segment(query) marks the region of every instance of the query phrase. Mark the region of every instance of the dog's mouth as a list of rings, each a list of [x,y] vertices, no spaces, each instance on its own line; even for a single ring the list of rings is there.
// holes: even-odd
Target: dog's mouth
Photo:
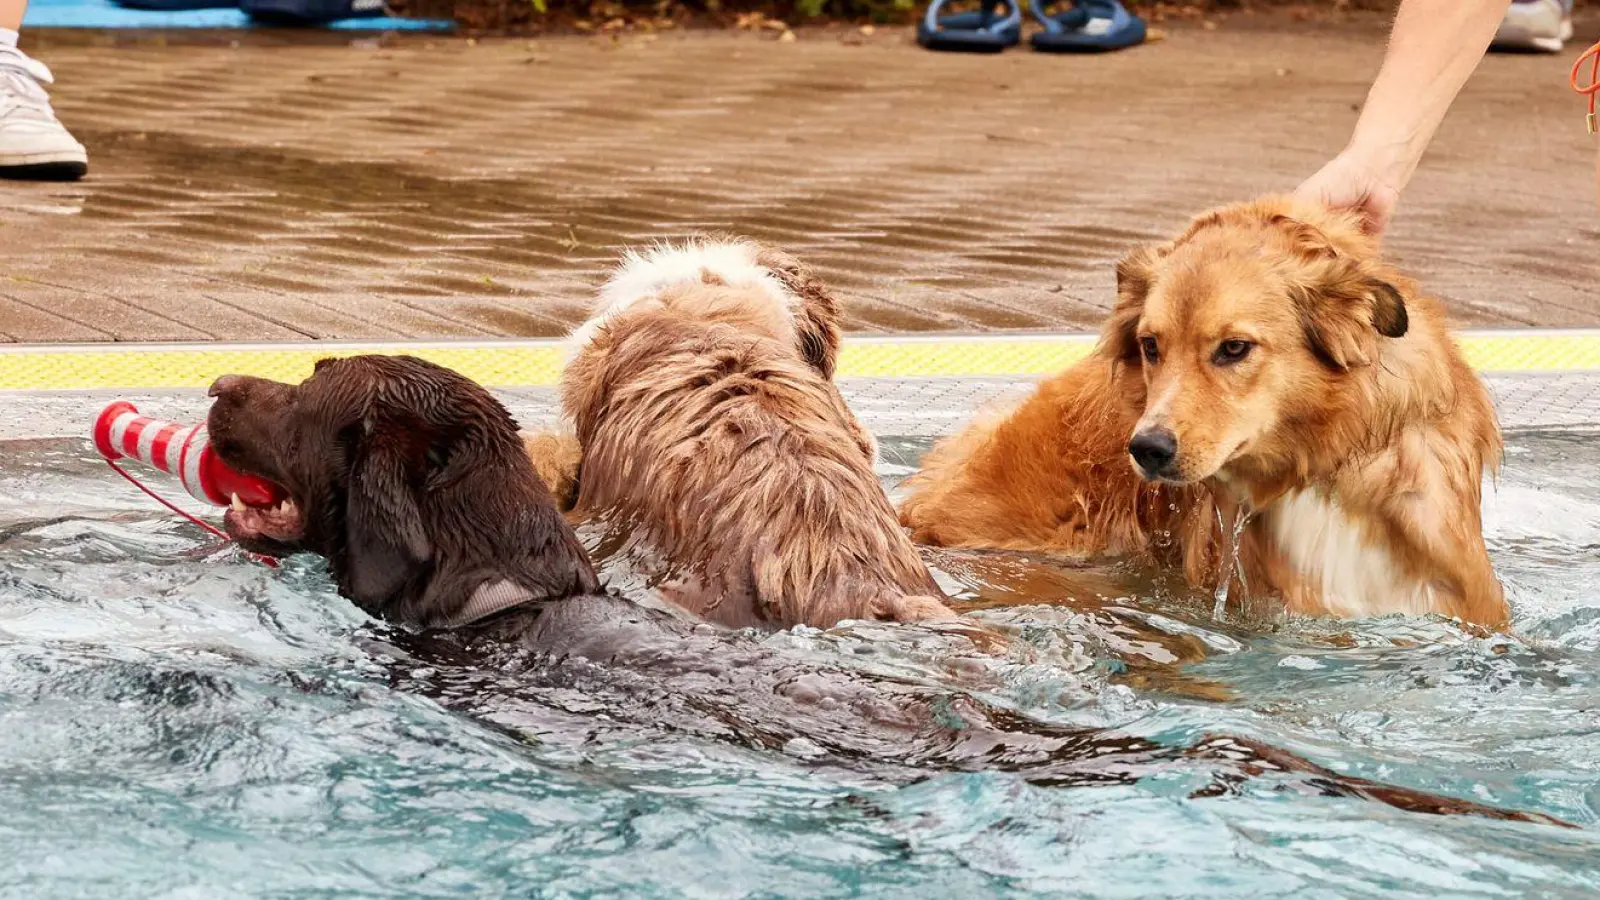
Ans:
[[[1228,481],[1233,471],[1243,457],[1247,455],[1251,447],[1252,441],[1249,437],[1238,441],[1232,449],[1223,457],[1223,461],[1209,477]]]
[[[286,491],[282,491],[283,499],[271,506],[253,506],[245,503],[237,494],[233,495],[231,504],[224,516],[224,526],[229,537],[242,544],[254,548],[272,544],[293,545],[303,537],[305,532],[305,517],[299,506]],[[266,547],[268,553],[274,548]]]
[[[1249,437],[1239,440],[1228,452],[1222,455],[1219,463],[1204,474],[1197,474],[1192,471],[1179,470],[1159,473],[1153,476],[1144,476],[1149,482],[1175,486],[1185,486],[1213,480],[1230,481],[1233,476],[1233,471],[1240,459],[1248,453],[1252,442]]]
[[[220,462],[237,472],[265,483],[265,494],[246,501],[237,491],[231,494],[231,501],[223,516],[224,530],[228,537],[249,551],[268,556],[288,556],[297,552],[306,529],[306,519],[301,505],[295,501],[293,493],[280,480],[259,472],[260,467],[240,458],[239,441],[228,439],[229,431],[215,419],[218,408],[214,407],[208,420],[214,449]]]

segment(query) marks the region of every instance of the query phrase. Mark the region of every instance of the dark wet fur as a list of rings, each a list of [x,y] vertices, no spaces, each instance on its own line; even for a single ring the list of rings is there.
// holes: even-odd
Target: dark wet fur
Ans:
[[[298,547],[254,546],[269,551],[305,550],[327,557],[341,591],[374,614],[411,629],[384,630],[371,640],[373,654],[390,657],[393,682],[521,737],[639,738],[663,731],[802,756],[808,765],[913,782],[935,771],[1009,771],[1040,785],[1068,787],[1134,783],[1152,775],[1192,769],[1209,777],[1193,797],[1233,795],[1254,779],[1274,776],[1277,789],[1372,800],[1417,813],[1476,815],[1520,822],[1567,825],[1559,820],[1341,775],[1285,751],[1247,739],[1213,735],[1190,747],[1172,747],[1114,731],[1051,725],[940,686],[851,672],[802,651],[765,644],[748,632],[727,632],[599,592],[590,563],[524,454],[513,420],[486,391],[459,376],[417,359],[365,358],[319,365],[316,376],[297,387],[253,380],[225,381],[211,419],[213,444],[228,463],[287,487],[308,517],[306,535]],[[458,613],[481,583],[508,580],[537,593],[537,598],[459,628],[427,628]]]
[[[305,516],[305,533],[297,545],[242,540],[248,550],[278,555],[301,549],[327,558],[341,593],[373,615],[415,626],[432,627],[456,623],[476,590],[505,582],[534,600],[597,592],[599,582],[580,543],[549,499],[549,492],[529,465],[513,418],[491,394],[456,373],[415,358],[374,356],[321,361],[312,377],[297,386],[235,376],[218,380],[208,423],[212,446],[226,463],[284,486]]]

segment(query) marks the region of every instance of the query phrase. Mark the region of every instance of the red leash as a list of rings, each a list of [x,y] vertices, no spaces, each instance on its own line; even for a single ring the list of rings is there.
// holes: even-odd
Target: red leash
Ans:
[[[1595,134],[1597,130],[1596,112],[1597,96],[1600,92],[1600,43],[1596,43],[1583,53],[1575,62],[1571,71],[1570,84],[1574,91],[1588,97],[1587,129],[1590,134]],[[1587,84],[1580,84],[1581,72],[1585,62],[1590,63],[1589,78]]]
[[[118,465],[115,461],[109,458],[105,460],[112,469],[144,493],[174,513],[206,531],[220,538],[225,545],[233,540],[224,531],[184,510],[160,495],[145,485],[134,476]],[[245,551],[248,557],[271,568],[277,568],[279,563],[276,559]]]

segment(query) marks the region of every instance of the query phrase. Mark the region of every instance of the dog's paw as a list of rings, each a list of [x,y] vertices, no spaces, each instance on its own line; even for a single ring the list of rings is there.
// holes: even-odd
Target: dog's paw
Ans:
[[[889,596],[882,599],[875,613],[877,618],[890,621],[909,623],[956,620],[958,616],[939,599],[932,596]]]

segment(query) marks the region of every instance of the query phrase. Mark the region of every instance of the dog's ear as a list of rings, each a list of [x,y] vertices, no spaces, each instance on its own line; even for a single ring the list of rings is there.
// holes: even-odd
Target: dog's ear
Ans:
[[[764,247],[756,254],[756,261],[782,282],[787,291],[799,300],[800,308],[794,319],[798,335],[798,350],[805,361],[826,378],[834,378],[841,338],[838,322],[840,311],[838,302],[830,288],[806,266],[793,257],[779,250]]]
[[[1376,357],[1378,337],[1397,338],[1405,335],[1410,325],[1404,296],[1400,289],[1372,272],[1355,257],[1341,249],[1322,231],[1309,223],[1278,214],[1269,223],[1286,234],[1301,265],[1301,282],[1290,289],[1299,314],[1309,348],[1324,364],[1337,371],[1368,364]]]
[[[1100,342],[1101,351],[1115,361],[1134,363],[1139,362],[1138,327],[1155,275],[1156,264],[1165,253],[1163,248],[1142,247],[1134,250],[1119,261],[1116,268],[1117,290],[1117,301],[1109,318],[1103,327]]]
[[[802,311],[796,322],[799,340],[799,349],[803,359],[826,378],[832,379],[837,369],[837,360],[841,337],[835,321],[836,316],[833,311],[820,308],[810,300],[803,300]]]
[[[1290,294],[1297,308],[1308,346],[1321,362],[1338,372],[1369,364],[1376,358],[1379,338],[1398,338],[1408,333],[1409,319],[1404,296],[1398,288],[1386,281],[1362,272],[1358,266],[1343,263],[1330,266],[1323,276],[1293,289]]]
[[[412,431],[368,417],[355,426],[346,441],[349,461],[345,517],[345,560],[340,579],[345,594],[367,611],[377,613],[402,593],[432,558],[433,549],[416,499],[426,467],[426,448],[419,446]]]
[[[1279,231],[1289,239],[1290,250],[1302,261],[1308,263],[1339,258],[1340,253],[1326,233],[1310,223],[1282,214],[1277,214],[1268,219],[1268,224]]]

